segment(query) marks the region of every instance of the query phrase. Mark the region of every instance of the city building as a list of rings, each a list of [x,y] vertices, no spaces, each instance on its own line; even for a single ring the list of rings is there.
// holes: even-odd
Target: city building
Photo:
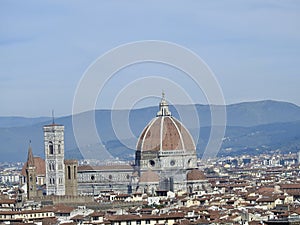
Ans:
[[[176,192],[189,192],[207,190],[211,187],[203,172],[197,169],[197,157],[195,144],[191,135],[181,122],[172,116],[169,110],[168,104],[163,93],[157,114],[142,131],[137,143],[136,149],[135,162],[132,164],[124,163],[100,165],[96,166],[86,165],[78,166],[77,160],[65,160],[64,155],[64,126],[54,123],[44,126],[44,135],[45,161],[33,156],[31,146],[28,151],[28,159],[23,168],[23,174],[26,179],[28,199],[43,195],[52,196],[76,196],[79,194],[97,195],[104,191],[112,191],[129,194],[138,192],[154,195],[160,195],[169,191]],[[43,193],[36,194],[38,189],[36,185],[45,187]],[[37,179],[44,176],[44,180]]]
[[[64,160],[64,127],[65,126],[53,123],[52,124],[44,126],[44,137],[45,157],[45,161],[39,157],[34,157],[31,146],[29,148],[27,161],[24,165],[21,174],[21,184],[26,184],[27,199],[33,199],[36,197],[44,195],[52,196],[77,196],[77,174],[78,160]],[[43,186],[45,186],[46,190],[43,190]]]
[[[147,193],[154,195],[158,191],[172,191],[174,192],[191,190],[195,189],[200,190],[204,188],[209,188],[207,180],[202,172],[197,169],[197,161],[196,148],[192,136],[182,123],[171,115],[167,102],[163,94],[156,117],[151,120],[141,133],[136,146],[135,165],[123,164],[115,164],[99,166],[79,166],[78,171],[78,183],[79,193],[90,193],[96,194],[102,191],[106,191],[111,190],[126,193],[138,192]]]

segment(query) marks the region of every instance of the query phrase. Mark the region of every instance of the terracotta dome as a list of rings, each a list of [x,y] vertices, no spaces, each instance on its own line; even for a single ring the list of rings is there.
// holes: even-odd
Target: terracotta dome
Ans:
[[[168,105],[163,95],[162,100],[160,104],[160,109],[155,118],[151,120],[149,124],[143,130],[137,143],[137,150],[142,151],[159,151],[182,150],[192,150],[196,151],[195,145],[192,137],[189,132],[180,121],[171,116],[171,114],[168,108]]]
[[[190,171],[187,174],[187,179],[188,181],[201,180],[206,180],[207,178],[203,172],[197,169],[194,169]]]

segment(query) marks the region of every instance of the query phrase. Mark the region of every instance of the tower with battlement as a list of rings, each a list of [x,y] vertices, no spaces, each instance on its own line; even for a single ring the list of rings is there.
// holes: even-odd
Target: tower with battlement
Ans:
[[[66,160],[64,161],[65,167],[65,189],[66,195],[73,196],[77,196],[78,191],[77,190],[78,187],[77,182],[77,175],[78,161],[76,160]]]

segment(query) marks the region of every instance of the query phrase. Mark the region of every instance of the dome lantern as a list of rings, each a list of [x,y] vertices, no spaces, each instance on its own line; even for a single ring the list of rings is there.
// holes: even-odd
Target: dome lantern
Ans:
[[[171,116],[171,112],[169,111],[169,107],[167,106],[169,106],[165,98],[165,94],[163,90],[162,94],[162,98],[161,101],[159,105],[159,111],[157,112],[157,116]]]

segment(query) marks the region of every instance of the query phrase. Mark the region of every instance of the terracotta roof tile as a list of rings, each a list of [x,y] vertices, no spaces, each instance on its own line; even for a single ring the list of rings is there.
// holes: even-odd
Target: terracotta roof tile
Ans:
[[[36,175],[41,176],[45,176],[46,174],[45,161],[40,157],[34,157],[34,164],[36,168]],[[22,168],[21,174],[24,176],[26,176],[26,172],[27,162],[25,163],[24,164]]]
[[[159,175],[155,172],[151,170],[148,170],[146,171],[141,174],[140,181],[142,183],[146,183],[159,182]]]
[[[139,140],[137,144],[137,150],[146,151],[171,150],[184,150],[186,149],[191,150],[195,150],[195,145],[192,137],[189,132],[184,126],[183,124],[173,117],[169,116],[159,116],[150,121],[149,123],[142,132],[140,136]]]
[[[108,170],[133,170],[133,167],[131,165],[127,164],[114,164],[110,165],[106,165],[96,166],[84,165],[78,166],[78,171],[87,171]]]
[[[188,181],[199,180],[206,180],[207,178],[203,172],[197,169],[194,169],[190,171],[187,174],[187,179]]]

